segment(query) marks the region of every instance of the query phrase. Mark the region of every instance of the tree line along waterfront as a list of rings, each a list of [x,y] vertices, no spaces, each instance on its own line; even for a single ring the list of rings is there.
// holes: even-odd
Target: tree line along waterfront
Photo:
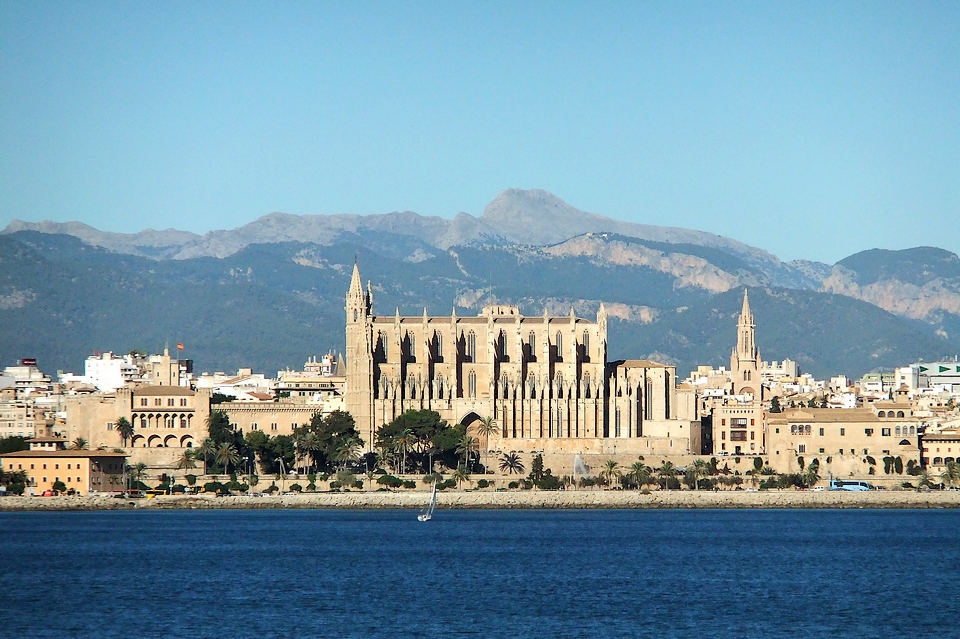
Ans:
[[[260,429],[245,433],[231,425],[225,412],[214,409],[206,420],[207,437],[195,447],[183,449],[172,470],[149,475],[146,463],[124,464],[122,472],[110,476],[106,492],[132,490],[171,493],[200,492],[226,494],[368,490],[409,490],[437,484],[438,489],[551,490],[584,489],[632,490],[772,490],[813,488],[823,477],[821,459],[797,457],[798,473],[778,473],[759,456],[750,457],[747,468],[741,469],[741,458],[698,457],[682,468],[667,460],[653,461],[640,456],[630,464],[611,459],[575,475],[556,473],[544,464],[543,454],[534,454],[527,468],[517,451],[489,451],[489,440],[499,427],[493,419],[484,417],[470,426],[447,424],[436,411],[409,410],[377,430],[373,451],[364,453],[365,445],[350,413],[338,410],[324,416],[316,412],[308,423],[293,429],[293,434],[271,436]],[[903,480],[894,488],[923,490],[960,487],[960,462],[949,462],[941,473],[933,475],[911,461],[889,456],[870,464],[885,475],[903,475]],[[0,468],[0,484],[8,495],[22,495],[28,482],[26,471]],[[21,437],[0,438],[0,455],[28,449],[28,440]],[[133,436],[133,427],[121,416],[115,429],[124,444]],[[90,448],[84,438],[76,438],[68,448],[80,451]],[[54,487],[55,492],[73,494],[73,490],[58,480]]]

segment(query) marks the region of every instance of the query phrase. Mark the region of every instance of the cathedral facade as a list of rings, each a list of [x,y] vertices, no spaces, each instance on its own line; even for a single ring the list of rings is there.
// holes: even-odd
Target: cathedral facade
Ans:
[[[598,450],[604,441],[621,440],[621,449],[630,439],[641,449],[641,439],[670,432],[669,421],[679,442],[689,437],[678,424],[674,368],[651,362],[607,362],[607,315],[601,303],[595,322],[575,315],[523,317],[515,305],[487,305],[478,316],[428,316],[376,316],[373,311],[373,293],[369,283],[364,290],[356,264],[346,299],[346,408],[354,417],[367,446],[371,447],[378,428],[410,409],[433,409],[450,423],[470,423],[491,416],[499,428],[499,444],[531,449]]]

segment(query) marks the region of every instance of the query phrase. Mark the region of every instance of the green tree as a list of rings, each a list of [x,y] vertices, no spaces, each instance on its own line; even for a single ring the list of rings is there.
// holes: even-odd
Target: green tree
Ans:
[[[462,485],[463,482],[469,482],[470,478],[470,474],[466,466],[461,465],[452,473],[452,477],[457,483],[458,487]]]
[[[207,466],[209,459],[215,456],[217,449],[214,440],[208,437],[204,439],[201,443],[195,450],[195,456],[203,460],[204,474],[207,474]]]
[[[544,475],[544,468],[542,454],[538,453],[533,458],[531,466],[531,470],[528,477],[531,481],[536,482],[540,480]]]
[[[691,477],[694,484],[695,490],[699,490],[699,480],[707,476],[708,474],[708,464],[702,458],[697,458],[690,467],[688,467],[686,471],[688,475],[692,473]]]
[[[643,461],[638,461],[633,463],[627,475],[628,479],[640,488],[652,483],[653,477],[652,470]]]
[[[25,438],[20,436],[11,436],[9,437],[0,438],[0,454],[29,450],[29,444]]]
[[[362,447],[361,441],[357,438],[348,438],[338,443],[338,447],[333,454],[333,459],[341,465],[341,469],[346,468],[347,464],[359,460],[359,453]]]
[[[622,471],[620,470],[618,462],[612,459],[609,459],[604,462],[604,467],[599,474],[599,477],[609,485],[613,485],[615,481],[619,480],[623,475]]]
[[[474,427],[477,433],[478,437],[483,437],[484,441],[484,471],[487,472],[487,468],[489,455],[489,440],[491,435],[499,433],[500,429],[492,417],[488,416],[482,418],[477,422],[475,422]]]
[[[178,459],[176,466],[176,469],[181,470],[189,470],[196,467],[194,456],[194,449],[189,448],[184,450]]]
[[[215,459],[219,465],[223,468],[225,473],[230,471],[231,466],[235,467],[240,460],[240,456],[237,451],[234,445],[223,441],[219,446],[215,454]]]
[[[115,425],[116,431],[121,436],[122,444],[125,448],[129,440],[131,440],[134,434],[134,429],[129,420],[126,417],[122,416],[117,419]]]
[[[762,458],[758,456],[754,458],[753,463],[754,471],[758,473],[762,470],[763,462]]]
[[[940,476],[941,481],[948,487],[952,487],[960,485],[960,463],[954,461],[950,461],[945,464],[945,467]]]
[[[506,472],[509,474],[523,474],[525,468],[523,463],[518,454],[510,452],[512,453],[504,453],[500,459],[499,468],[501,472]]]
[[[677,470],[673,463],[665,460],[657,470],[657,473],[663,483],[664,489],[669,488],[670,484],[676,478]]]
[[[463,456],[463,465],[468,468],[470,467],[471,457],[472,453],[476,451],[478,442],[474,437],[468,434],[465,434],[457,444],[456,452]]]
[[[58,493],[62,493],[66,492],[67,488],[65,484],[61,480],[56,480],[51,488]]]
[[[781,413],[782,409],[778,397],[774,396],[771,401],[771,405],[770,412],[773,413]]]
[[[412,429],[406,428],[394,439],[396,450],[402,453],[402,459],[401,474],[406,474],[406,457],[410,447],[416,443],[418,439],[415,433]]]

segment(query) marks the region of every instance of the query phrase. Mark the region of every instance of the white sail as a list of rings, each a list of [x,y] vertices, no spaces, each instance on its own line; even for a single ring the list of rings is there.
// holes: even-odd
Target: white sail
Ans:
[[[429,521],[432,519],[432,515],[436,505],[437,483],[435,480],[432,490],[431,499],[428,507],[425,511],[421,511],[421,512],[418,516],[418,521]]]

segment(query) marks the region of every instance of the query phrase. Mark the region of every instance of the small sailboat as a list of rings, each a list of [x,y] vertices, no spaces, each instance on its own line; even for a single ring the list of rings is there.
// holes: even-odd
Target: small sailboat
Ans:
[[[432,520],[432,515],[436,505],[437,485],[436,480],[433,485],[430,503],[429,506],[418,515],[418,521],[424,522]]]

